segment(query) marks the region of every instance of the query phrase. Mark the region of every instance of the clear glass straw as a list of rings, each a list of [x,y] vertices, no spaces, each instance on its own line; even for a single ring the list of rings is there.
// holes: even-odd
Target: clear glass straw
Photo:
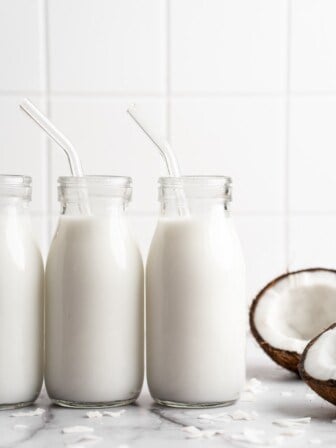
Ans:
[[[84,177],[82,166],[78,154],[73,145],[65,135],[57,129],[51,121],[29,100],[25,98],[20,105],[20,108],[31,118],[62,148],[66,155],[70,166],[71,174],[77,177]],[[90,214],[88,195],[87,191],[79,193],[80,209],[83,214]]]
[[[178,162],[175,154],[168,142],[160,136],[155,133],[147,124],[137,111],[135,105],[133,105],[127,109],[127,112],[131,117],[158,149],[165,162],[169,176],[179,178],[181,178],[181,174]],[[176,189],[176,196],[178,203],[178,210],[180,215],[188,215],[189,213],[187,205],[187,200],[183,188],[179,189]]]

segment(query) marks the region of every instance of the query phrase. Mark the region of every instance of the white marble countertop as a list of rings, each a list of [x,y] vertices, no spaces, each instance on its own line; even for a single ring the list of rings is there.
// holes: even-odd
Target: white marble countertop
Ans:
[[[250,443],[232,440],[232,436],[239,437],[245,429],[262,430],[260,446],[280,446],[297,448],[313,446],[336,447],[336,424],[331,422],[336,416],[336,408],[319,398],[305,384],[290,373],[276,366],[266,356],[251,340],[248,347],[248,378],[254,377],[262,381],[263,390],[254,396],[254,401],[241,401],[229,407],[209,410],[183,410],[163,408],[154,404],[145,388],[136,405],[125,407],[126,412],[119,417],[104,417],[96,419],[86,418],[86,410],[76,410],[60,408],[50,404],[44,391],[34,407],[18,410],[25,411],[39,407],[46,410],[42,415],[31,417],[11,417],[12,411],[0,411],[0,448],[52,448],[60,447],[77,448],[93,446],[99,448],[143,448],[188,447],[192,448],[221,447],[236,447],[258,446]],[[237,410],[241,410],[249,412],[256,411],[257,415],[253,421],[234,421],[229,416],[228,421],[218,421],[199,419],[200,414],[217,414],[225,412],[231,413]],[[311,416],[311,423],[293,428],[301,434],[279,436],[288,430],[271,423],[276,419],[297,418]],[[200,429],[223,429],[226,433],[208,438],[190,438],[191,434],[182,430],[186,426],[194,426]],[[93,428],[91,433],[64,434],[61,429],[78,425]],[[97,437],[97,440],[84,440],[87,435]],[[115,413],[122,408],[109,409]]]

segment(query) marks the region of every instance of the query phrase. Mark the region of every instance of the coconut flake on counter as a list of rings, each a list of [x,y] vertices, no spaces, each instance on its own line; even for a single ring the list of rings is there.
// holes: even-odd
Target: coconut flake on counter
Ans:
[[[291,397],[293,394],[293,392],[289,391],[283,391],[279,393],[281,394],[280,395],[284,397]]]
[[[284,436],[299,436],[303,435],[305,431],[304,430],[288,428],[288,429],[283,430],[280,434]]]
[[[15,412],[10,415],[12,417],[28,417],[39,416],[46,412],[45,409],[41,408],[37,408],[31,411],[27,411]]]
[[[310,439],[309,442],[310,444],[317,445],[322,444],[322,440],[320,439]]]
[[[91,427],[77,425],[79,426],[65,427],[62,429],[62,433],[66,434],[79,433],[83,433],[92,432],[95,430]]]
[[[289,428],[294,427],[299,427],[303,425],[307,424],[311,422],[311,417],[304,417],[302,418],[282,419],[278,419],[273,421],[272,423],[281,427]]]
[[[105,411],[103,412],[103,416],[107,416],[115,418],[117,418],[124,414],[125,412],[126,414],[126,410],[122,410],[118,411],[113,411],[115,412],[109,411]]]
[[[212,420],[227,422],[231,420],[228,414],[229,413],[223,412],[225,413],[209,414],[200,414],[198,417],[199,419]]]
[[[209,414],[200,414],[197,418],[212,421],[217,421],[226,422],[231,421],[231,419],[236,421],[240,420],[244,420],[249,421],[254,420],[258,417],[258,413],[256,411],[248,412],[241,410],[236,410],[231,413],[223,412],[225,413]]]
[[[187,426],[182,428],[182,431],[188,433],[188,438],[210,438],[217,435],[223,435],[227,433],[227,431],[222,429],[211,429],[201,430],[197,428],[194,426]]]
[[[240,410],[237,410],[233,412],[228,414],[232,419],[236,421],[239,420],[245,420],[249,421],[254,420],[258,417],[258,413],[256,411],[248,412]]]
[[[86,417],[90,419],[95,419],[102,418],[103,416],[103,414],[99,411],[90,411],[86,413]]]
[[[256,378],[252,378],[246,382],[244,390],[245,392],[249,392],[253,394],[258,394],[268,390],[267,386],[264,386],[261,381]]]

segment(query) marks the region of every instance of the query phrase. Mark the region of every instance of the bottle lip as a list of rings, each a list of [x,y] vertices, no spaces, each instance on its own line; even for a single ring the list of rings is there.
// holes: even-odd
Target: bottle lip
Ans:
[[[59,201],[73,202],[77,202],[79,197],[76,193],[80,190],[86,190],[89,197],[112,198],[122,198],[126,201],[131,200],[132,190],[132,178],[128,176],[98,175],[87,175],[82,177],[72,176],[62,176],[58,178],[58,197]]]
[[[215,186],[232,185],[232,178],[228,176],[220,175],[187,175],[185,176],[175,177],[171,176],[159,177],[159,185],[170,187],[171,186],[196,185],[211,186]]]
[[[81,187],[99,186],[103,187],[105,186],[132,187],[132,178],[128,176],[99,175],[87,175],[82,177],[74,176],[59,176],[58,181],[59,186],[74,188]]]
[[[159,183],[159,200],[172,199],[176,198],[176,190],[183,190],[183,194],[188,198],[195,199],[221,199],[229,203],[232,199],[232,181],[231,177],[220,175],[187,175],[189,176],[173,177],[160,177],[158,181]]]
[[[32,190],[32,176],[13,174],[0,174],[0,197],[14,197],[21,198],[25,200],[31,200]]]

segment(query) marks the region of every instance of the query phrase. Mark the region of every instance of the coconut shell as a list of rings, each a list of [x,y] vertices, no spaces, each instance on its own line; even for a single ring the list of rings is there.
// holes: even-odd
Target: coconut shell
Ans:
[[[329,380],[319,380],[312,377],[306,372],[304,368],[304,364],[307,354],[309,350],[319,338],[323,334],[327,331],[336,327],[336,322],[326,329],[308,343],[301,357],[298,367],[299,373],[304,382],[312,389],[321,397],[331,403],[336,405],[336,381],[331,379]]]
[[[269,357],[279,365],[284,368],[299,375],[298,364],[302,356],[297,352],[279,349],[274,347],[265,341],[256,328],[254,321],[254,314],[258,305],[259,300],[264,296],[265,292],[272,288],[277,282],[288,276],[304,272],[311,272],[324,271],[333,272],[336,274],[335,270],[323,268],[310,268],[286,273],[276,278],[267,284],[257,295],[253,301],[250,308],[249,318],[251,331],[254,337],[260,346]]]

